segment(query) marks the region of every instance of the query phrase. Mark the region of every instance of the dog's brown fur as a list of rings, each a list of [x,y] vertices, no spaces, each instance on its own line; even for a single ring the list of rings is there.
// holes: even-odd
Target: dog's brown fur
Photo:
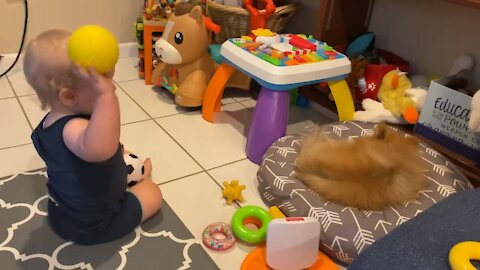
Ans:
[[[424,174],[425,164],[419,153],[418,142],[414,137],[405,137],[403,133],[396,132],[383,124],[376,127],[373,136],[362,137],[351,141],[329,138],[318,131],[305,139],[300,152],[296,161],[296,177],[302,181],[321,196],[327,200],[347,206],[368,210],[378,210],[416,198],[418,192],[424,187],[426,180]]]

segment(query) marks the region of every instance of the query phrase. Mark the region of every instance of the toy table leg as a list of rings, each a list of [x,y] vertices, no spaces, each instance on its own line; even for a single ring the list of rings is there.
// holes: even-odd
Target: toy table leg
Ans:
[[[221,102],[223,94],[224,89],[227,82],[232,75],[235,70],[236,69],[226,63],[222,63],[217,69],[213,76],[208,85],[204,96],[204,100],[202,106],[202,116],[205,120],[209,122],[213,122],[213,116],[214,112],[219,112],[221,109]]]
[[[341,121],[353,120],[355,110],[352,96],[348,86],[344,79],[339,81],[334,81],[328,82],[330,89],[335,101],[338,113],[339,119]]]
[[[250,128],[247,140],[247,144],[246,148],[247,156],[251,161],[257,164],[261,163],[264,154],[267,150],[276,140],[285,135],[288,120],[290,96],[290,91],[274,91],[264,87],[262,87],[260,91],[254,111]]]

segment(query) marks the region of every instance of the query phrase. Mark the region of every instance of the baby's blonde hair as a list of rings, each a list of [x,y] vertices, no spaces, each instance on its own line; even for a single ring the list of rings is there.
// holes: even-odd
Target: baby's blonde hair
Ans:
[[[35,91],[40,101],[42,109],[52,105],[57,98],[58,91],[63,88],[72,88],[76,83],[77,79],[72,72],[72,62],[68,59],[67,46],[68,40],[71,35],[70,31],[56,29],[43,32],[30,42],[25,52],[23,69],[27,81]]]

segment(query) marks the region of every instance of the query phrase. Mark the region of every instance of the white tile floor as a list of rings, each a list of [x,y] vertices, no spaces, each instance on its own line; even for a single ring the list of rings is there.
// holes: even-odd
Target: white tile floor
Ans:
[[[228,206],[220,195],[223,181],[237,179],[248,187],[243,194],[247,201],[241,205],[252,204],[266,207],[258,195],[255,175],[259,167],[247,159],[244,151],[247,131],[255,103],[249,96],[248,92],[227,90],[223,102],[223,112],[216,114],[216,123],[212,124],[203,120],[199,111],[192,111],[175,106],[171,95],[164,91],[154,90],[136,77],[136,58],[122,58],[118,63],[114,79],[118,86],[117,92],[120,102],[122,123],[121,140],[128,149],[144,158],[148,157],[152,158],[154,179],[160,185],[166,200],[194,235],[200,240],[202,230],[211,223],[221,221],[228,223],[237,206]],[[44,163],[37,155],[30,139],[30,133],[46,113],[40,109],[38,101],[32,89],[25,81],[23,72],[16,70],[0,80],[0,177],[12,174],[43,167]],[[327,116],[316,110],[293,107],[290,112],[289,126],[287,132],[292,133],[306,125],[333,121],[332,115]],[[245,256],[253,247],[238,243],[234,249],[223,253],[218,253],[207,250],[221,269],[237,269]]]

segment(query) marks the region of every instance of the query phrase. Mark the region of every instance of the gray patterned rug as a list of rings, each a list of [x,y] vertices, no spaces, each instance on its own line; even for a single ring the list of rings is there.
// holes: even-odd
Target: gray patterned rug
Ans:
[[[61,269],[157,269],[167,270],[174,269],[199,269],[204,270],[219,269],[166,202],[162,206],[161,211],[130,234],[116,241],[94,246],[79,246],[61,239],[48,226],[46,209],[47,203],[46,174],[44,170],[38,170],[0,179],[0,268],[9,270],[22,269],[52,269],[56,270]]]

